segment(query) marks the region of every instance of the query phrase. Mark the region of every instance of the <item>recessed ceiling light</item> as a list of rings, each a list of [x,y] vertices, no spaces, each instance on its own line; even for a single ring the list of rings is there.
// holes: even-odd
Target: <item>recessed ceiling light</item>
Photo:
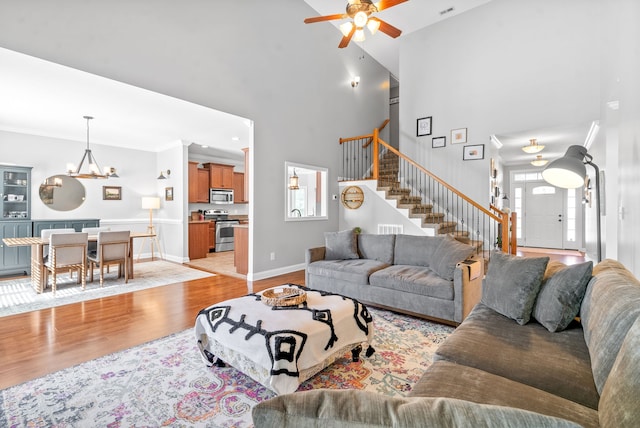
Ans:
[[[210,146],[206,145],[201,145],[202,148],[207,148]]]
[[[235,141],[239,141],[239,137],[235,136],[231,138],[233,139],[231,140]]]

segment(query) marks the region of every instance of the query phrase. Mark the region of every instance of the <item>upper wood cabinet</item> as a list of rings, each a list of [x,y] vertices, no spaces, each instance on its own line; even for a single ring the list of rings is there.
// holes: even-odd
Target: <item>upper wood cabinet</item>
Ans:
[[[188,173],[189,203],[209,203],[209,184],[210,178],[208,169],[198,168],[198,162],[189,161],[188,166]]]
[[[213,163],[208,163],[203,166],[210,168],[209,169],[210,181],[210,188],[232,189],[234,184],[234,180],[233,173],[234,167],[233,165],[229,165]]]
[[[233,172],[234,180],[234,184],[233,188],[234,192],[234,203],[246,203],[245,190],[245,174],[240,172]]]

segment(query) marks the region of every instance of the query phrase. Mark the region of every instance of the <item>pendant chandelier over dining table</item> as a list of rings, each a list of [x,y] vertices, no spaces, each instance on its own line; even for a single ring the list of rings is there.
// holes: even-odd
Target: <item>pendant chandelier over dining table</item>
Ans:
[[[67,166],[67,175],[75,178],[86,179],[105,179],[111,177],[116,179],[118,176],[114,167],[106,167],[102,170],[101,170],[90,149],[89,132],[89,121],[94,118],[91,116],[82,116],[87,122],[87,138],[86,149],[80,162],[76,169],[75,165],[68,163]],[[87,168],[83,171],[83,166],[86,160],[87,164]]]

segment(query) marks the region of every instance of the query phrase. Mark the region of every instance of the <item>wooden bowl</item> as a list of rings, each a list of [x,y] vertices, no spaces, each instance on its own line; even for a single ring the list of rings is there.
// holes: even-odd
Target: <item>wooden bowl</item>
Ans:
[[[293,287],[279,287],[266,290],[262,293],[262,302],[270,306],[296,306],[306,301],[306,292],[301,289]]]

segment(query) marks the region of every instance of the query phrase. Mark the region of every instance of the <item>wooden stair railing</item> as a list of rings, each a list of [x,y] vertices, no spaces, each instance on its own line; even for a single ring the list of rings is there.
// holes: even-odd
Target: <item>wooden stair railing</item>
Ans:
[[[470,198],[388,144],[379,137],[379,128],[375,128],[372,134],[349,138],[341,138],[340,143],[343,149],[343,172],[340,181],[376,179],[379,191],[384,189],[387,199],[397,199],[399,208],[408,208],[410,217],[422,219],[422,226],[435,228],[437,233],[451,233],[458,239],[476,246],[484,257],[489,258],[491,248],[498,248],[506,253],[516,254],[515,219],[515,213],[508,214],[493,206],[487,209]],[[388,119],[380,127],[386,126]]]

